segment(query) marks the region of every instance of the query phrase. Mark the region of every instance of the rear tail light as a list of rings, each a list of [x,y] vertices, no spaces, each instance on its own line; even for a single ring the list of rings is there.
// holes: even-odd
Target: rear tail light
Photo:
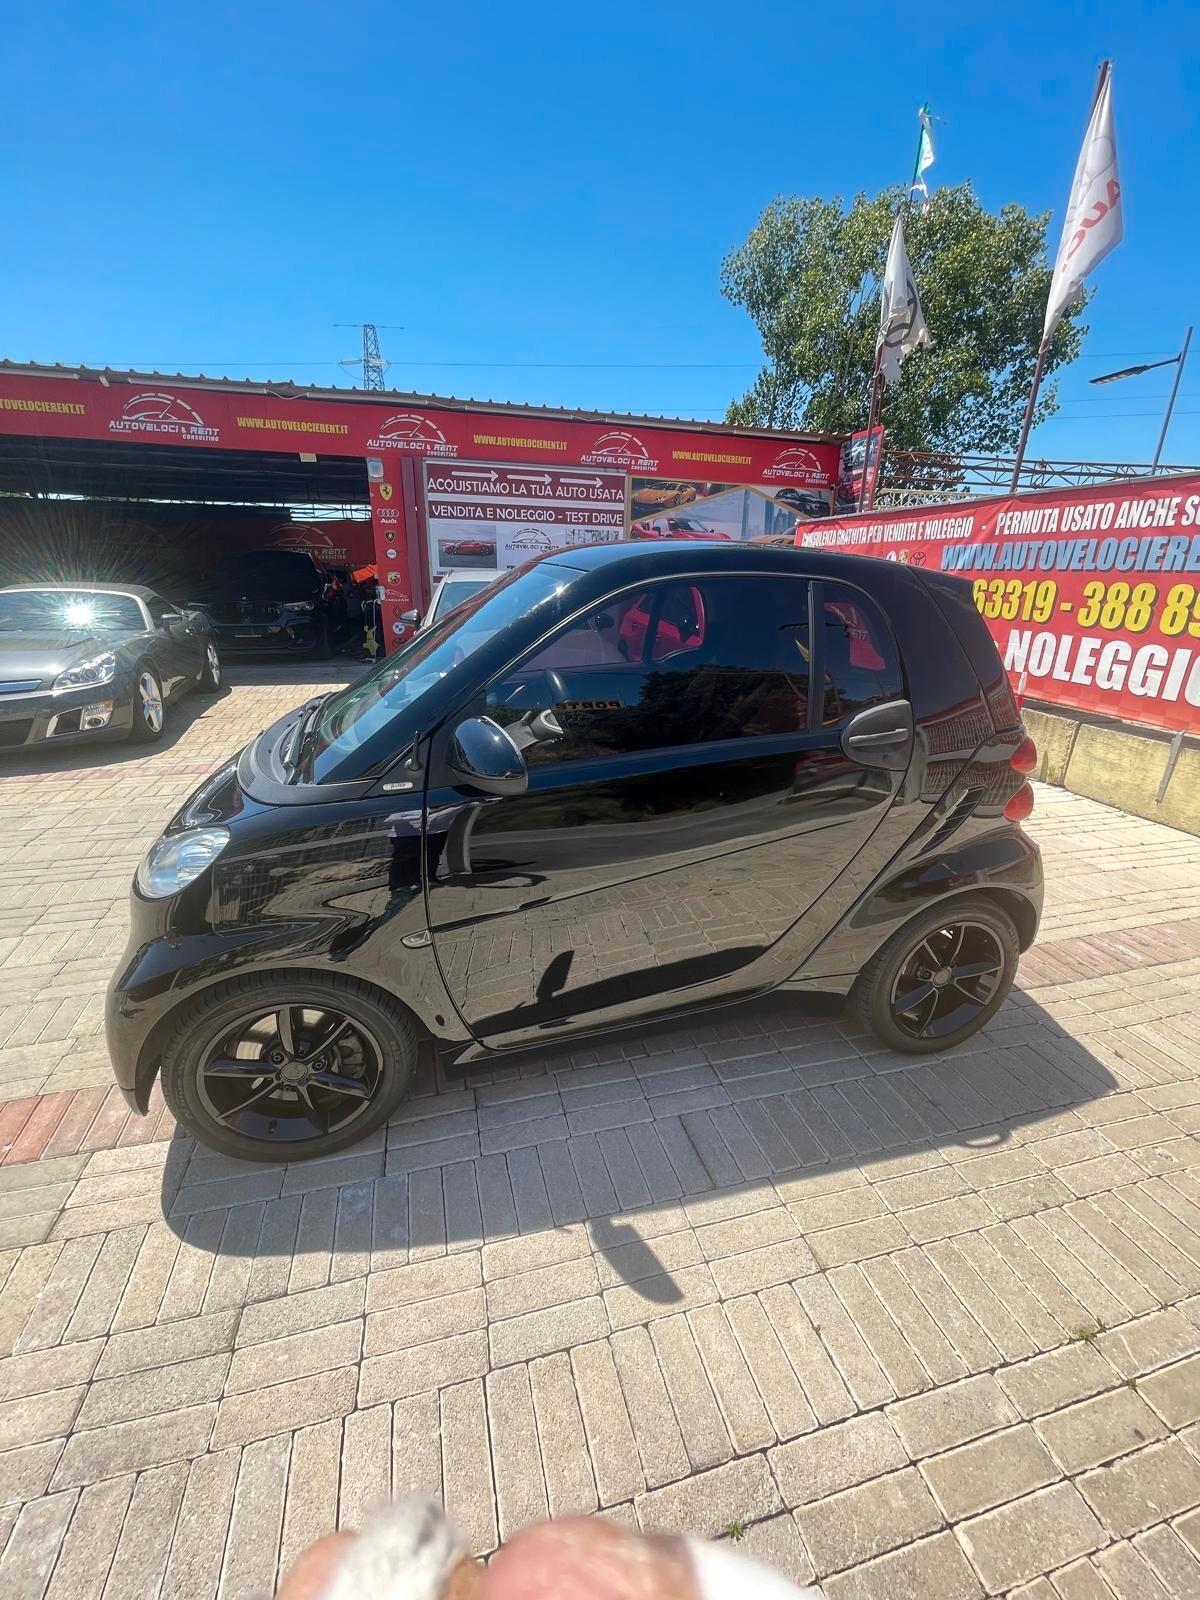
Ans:
[[[1021,822],[1031,814],[1034,804],[1034,792],[1029,782],[1022,782],[1006,803],[1003,814],[1006,819],[1015,822]],[[1038,764],[1038,753],[1034,741],[1026,734],[1010,756],[1010,766],[1013,772],[1023,778],[1034,771]]]
[[[1038,753],[1035,743],[1029,736],[1025,736],[1010,758],[1010,765],[1015,772],[1024,775],[1031,773],[1036,769],[1038,762]]]
[[[1032,811],[1034,804],[1034,792],[1030,784],[1024,783],[1008,801],[1004,808],[1003,814],[1006,819],[1015,822],[1020,822],[1026,819]]]

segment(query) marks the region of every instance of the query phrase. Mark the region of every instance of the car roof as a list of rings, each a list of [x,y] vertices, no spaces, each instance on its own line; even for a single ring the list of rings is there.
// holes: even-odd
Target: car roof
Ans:
[[[598,544],[549,553],[542,561],[581,572],[602,572],[613,583],[668,576],[673,572],[723,571],[779,573],[798,570],[810,575],[835,578],[869,587],[882,576],[880,569],[934,576],[899,563],[807,547],[778,547],[731,541],[676,540],[665,542]]]
[[[7,585],[0,589],[0,593],[56,591],[80,592],[118,595],[145,600],[157,597],[157,592],[145,586],[133,583],[109,583],[85,581],[75,582],[53,582]]]
[[[586,546],[551,553],[528,564],[533,567],[544,562],[559,571],[578,593],[581,605],[625,587],[678,575],[698,577],[728,573],[784,576],[792,574],[850,584],[870,594],[890,612],[905,606],[916,588],[970,591],[969,579],[906,563],[809,547],[801,548],[709,540],[676,539]]]

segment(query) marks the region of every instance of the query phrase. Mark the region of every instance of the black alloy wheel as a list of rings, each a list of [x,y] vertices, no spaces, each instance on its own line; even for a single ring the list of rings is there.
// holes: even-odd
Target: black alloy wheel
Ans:
[[[998,903],[982,896],[973,896],[925,911],[892,935],[863,968],[852,992],[852,1005],[860,1022],[886,1046],[905,1053],[922,1054],[948,1049],[977,1033],[1001,1007],[1013,984],[1020,952],[1018,933],[1011,917]]]
[[[247,1137],[282,1144],[338,1133],[364,1113],[382,1082],[383,1068],[381,1049],[365,1026],[339,1010],[285,1004],[270,1012],[258,1009],[221,1030],[203,1054],[197,1089],[203,1106],[220,1126]]]
[[[990,928],[973,921],[951,921],[923,938],[897,974],[891,989],[891,1012],[897,1027],[918,1041],[939,1039],[956,1034],[986,1008],[1000,982],[1006,959],[998,937]]]
[[[393,997],[347,975],[283,971],[228,980],[200,994],[178,1013],[160,1065],[163,1095],[179,1126],[203,1144],[237,1158],[263,1162],[284,1162],[330,1155],[367,1137],[393,1113],[408,1091],[416,1065],[417,1035],[411,1014]]]

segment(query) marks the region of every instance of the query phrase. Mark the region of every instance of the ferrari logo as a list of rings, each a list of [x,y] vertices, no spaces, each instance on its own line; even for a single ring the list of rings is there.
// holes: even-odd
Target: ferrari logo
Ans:
[[[386,502],[392,498],[393,490],[393,486],[389,483],[383,482],[379,484],[379,492],[382,499]]]

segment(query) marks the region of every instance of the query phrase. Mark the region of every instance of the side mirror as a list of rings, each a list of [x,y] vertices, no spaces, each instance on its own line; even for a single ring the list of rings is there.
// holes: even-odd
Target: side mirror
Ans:
[[[173,624],[184,621],[184,617],[182,613],[178,611],[172,611],[161,614],[160,625],[165,628],[169,627]]]
[[[400,620],[408,626],[417,627],[421,620],[421,612],[415,609],[411,609],[403,612]]]
[[[528,785],[528,771],[523,754],[508,733],[491,719],[486,717],[469,719],[457,725],[448,751],[448,766],[454,777],[470,787],[495,796],[514,796],[526,792]]]

